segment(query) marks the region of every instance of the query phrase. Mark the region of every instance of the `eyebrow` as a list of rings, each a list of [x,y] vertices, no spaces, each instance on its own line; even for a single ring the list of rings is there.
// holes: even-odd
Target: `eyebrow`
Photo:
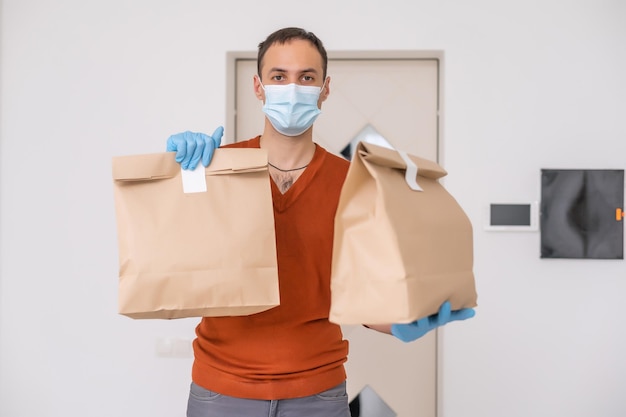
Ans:
[[[307,69],[300,70],[299,73],[313,73],[317,74],[319,72],[314,68],[305,68]],[[274,72],[278,72],[285,73],[289,71],[278,67],[273,67],[275,68],[271,68],[269,72],[271,73]]]

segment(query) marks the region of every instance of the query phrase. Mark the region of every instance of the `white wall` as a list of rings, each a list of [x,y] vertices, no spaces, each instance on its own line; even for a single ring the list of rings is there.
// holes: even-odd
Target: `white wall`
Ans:
[[[154,351],[157,337],[192,338],[195,321],[134,321],[117,315],[117,251],[109,162],[114,155],[162,151],[168,134],[187,129],[207,131],[224,122],[226,50],[252,50],[269,32],[286,25],[303,26],[321,36],[329,50],[436,49],[445,51],[445,114],[443,154],[448,186],[475,223],[476,272],[479,294],[478,316],[469,322],[444,329],[442,417],[626,416],[626,321],[621,303],[626,293],[626,262],[620,261],[539,260],[539,233],[489,233],[482,230],[482,209],[489,201],[538,199],[540,168],[626,168],[626,2],[618,0],[530,1],[324,0],[305,4],[246,1],[92,0],[2,0],[0,175],[0,413],[1,417],[82,416],[184,416],[190,372],[191,358],[158,358]]]

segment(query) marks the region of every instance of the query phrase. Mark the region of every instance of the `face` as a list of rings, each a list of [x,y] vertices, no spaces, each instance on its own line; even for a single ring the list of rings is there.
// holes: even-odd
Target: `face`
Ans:
[[[269,47],[263,59],[261,70],[261,80],[264,85],[285,85],[293,83],[306,86],[313,86],[324,87],[321,92],[318,107],[325,101],[329,93],[330,77],[327,77],[326,84],[324,85],[322,59],[317,49],[307,40],[295,39],[283,44],[274,44]],[[265,101],[264,91],[258,78],[254,76],[254,83],[255,94],[259,100]]]

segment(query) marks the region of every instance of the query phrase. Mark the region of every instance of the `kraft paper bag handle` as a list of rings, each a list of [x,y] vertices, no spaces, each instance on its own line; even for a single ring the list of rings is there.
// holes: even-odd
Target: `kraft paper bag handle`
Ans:
[[[398,150],[399,154],[406,164],[405,179],[409,187],[413,190],[422,192],[423,190],[417,182],[418,168],[417,166],[411,159],[405,151]]]

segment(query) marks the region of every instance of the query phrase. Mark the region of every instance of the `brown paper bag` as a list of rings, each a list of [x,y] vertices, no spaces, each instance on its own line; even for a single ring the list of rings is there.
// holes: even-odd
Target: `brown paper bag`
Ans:
[[[443,302],[449,299],[453,310],[475,306],[477,297],[473,272],[472,226],[467,216],[456,201],[438,181],[447,172],[434,162],[371,144],[359,143],[351,164],[341,194],[336,216],[331,281],[331,300],[330,321],[340,324],[373,324],[406,323],[436,313]],[[409,183],[422,189],[422,191],[411,189]]]
[[[217,149],[209,167],[203,168],[207,192],[184,193],[180,164],[175,162],[175,152],[114,157],[112,163],[119,250],[119,313],[134,318],[170,318],[247,315],[269,309],[279,304],[277,265],[272,199],[267,169],[267,152],[260,149]]]

